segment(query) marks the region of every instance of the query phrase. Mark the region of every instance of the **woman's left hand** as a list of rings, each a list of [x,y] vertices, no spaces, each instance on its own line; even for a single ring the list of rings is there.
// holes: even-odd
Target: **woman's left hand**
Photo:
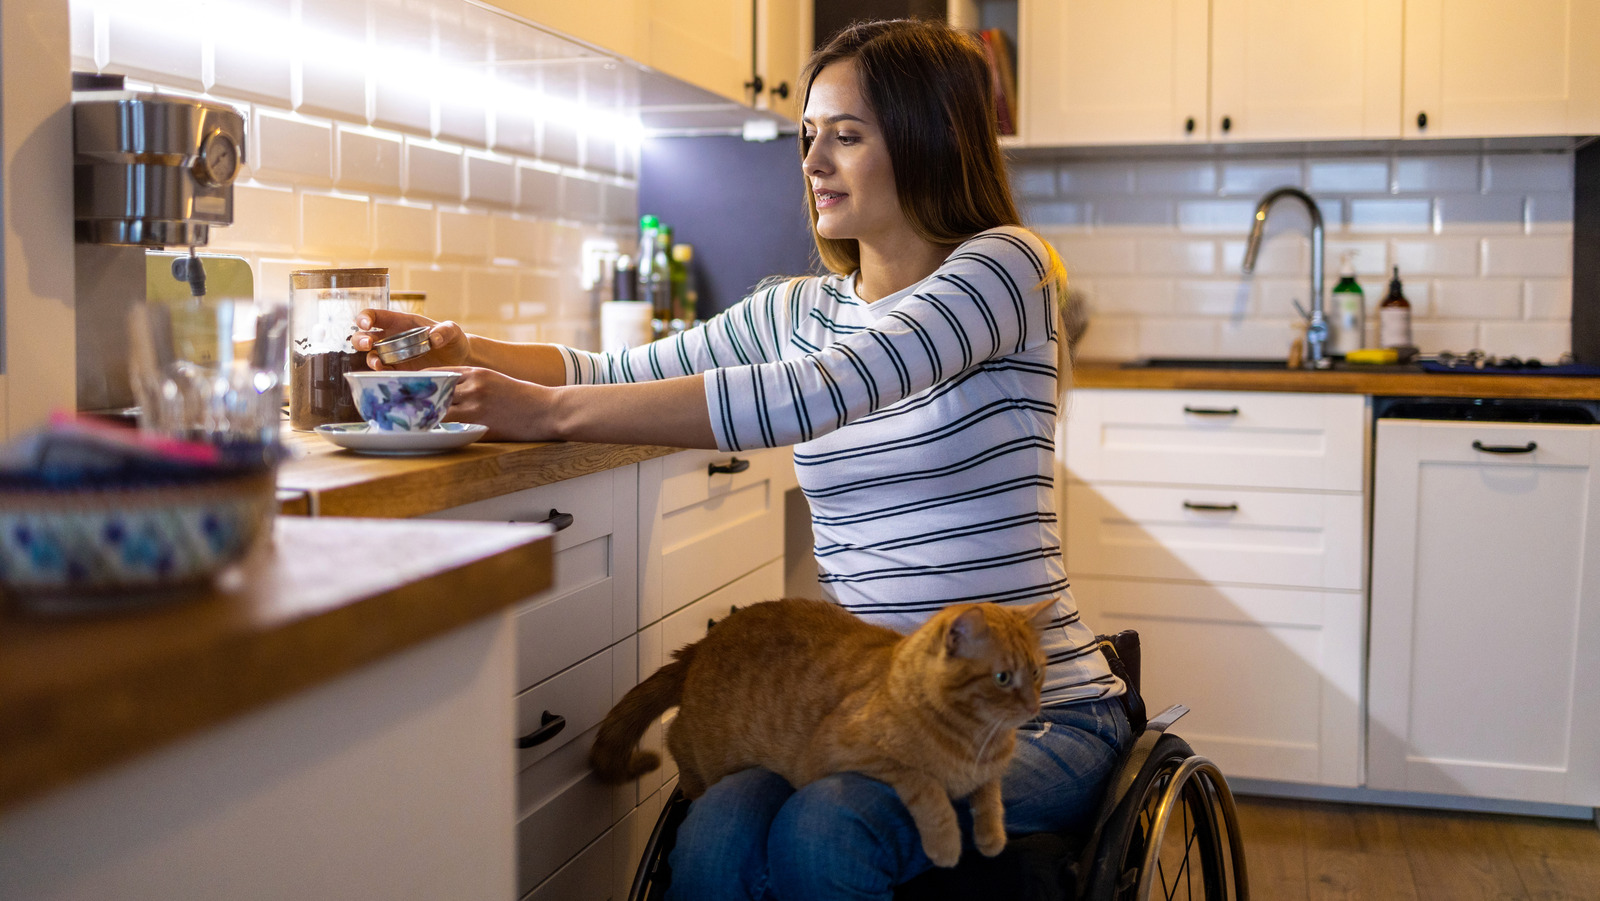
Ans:
[[[461,373],[462,377],[457,383],[450,408],[445,418],[449,420],[488,425],[487,440],[514,441],[540,441],[557,440],[550,417],[553,388],[518,380],[494,370],[474,367],[430,367],[430,371],[448,371]]]

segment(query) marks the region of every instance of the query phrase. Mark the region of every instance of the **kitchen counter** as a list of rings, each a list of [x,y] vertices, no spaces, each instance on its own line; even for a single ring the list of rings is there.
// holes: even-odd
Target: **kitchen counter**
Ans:
[[[1124,366],[1118,363],[1083,362],[1074,366],[1073,387],[1095,388],[1191,389],[1362,394],[1367,395],[1507,398],[1600,399],[1600,378],[1553,376],[1425,373],[1411,366],[1377,366],[1361,369],[1316,370],[1228,369]]]
[[[195,596],[135,611],[82,618],[37,618],[11,610],[0,615],[0,808],[340,676],[504,609],[549,586],[552,576],[549,530],[541,526],[279,517],[271,545],[258,548],[228,586],[199,591]]]
[[[376,457],[341,449],[312,432],[298,432],[285,428],[283,438],[289,457],[279,468],[280,509],[286,513],[322,516],[411,517],[675,453],[680,449],[667,447],[566,442],[513,443],[480,441],[454,452],[419,457]]]

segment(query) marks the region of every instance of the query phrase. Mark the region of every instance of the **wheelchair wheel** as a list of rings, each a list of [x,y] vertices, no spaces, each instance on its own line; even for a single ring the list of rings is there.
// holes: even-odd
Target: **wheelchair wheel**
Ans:
[[[1087,898],[1144,901],[1148,899],[1226,901],[1231,897],[1247,901],[1248,892],[1232,797],[1219,771],[1207,759],[1196,756],[1186,742],[1175,735],[1162,734],[1130,790],[1104,827],[1088,881]]]

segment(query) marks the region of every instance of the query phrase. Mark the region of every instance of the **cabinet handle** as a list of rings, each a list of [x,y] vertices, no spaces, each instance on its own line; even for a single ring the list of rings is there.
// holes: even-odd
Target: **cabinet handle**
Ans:
[[[556,509],[551,508],[546,519],[539,521],[543,524],[551,525],[556,532],[562,531],[574,524],[574,516],[569,513],[563,513]]]
[[[1195,131],[1196,125],[1196,121],[1194,117],[1188,117],[1185,121],[1184,128],[1185,134],[1191,134]]]
[[[750,464],[748,460],[732,457],[728,463],[724,464],[713,463],[708,465],[708,475],[740,473],[746,471]]]
[[[1481,452],[1499,454],[1521,454],[1533,452],[1537,447],[1536,442],[1530,441],[1524,446],[1498,445],[1486,445],[1475,439],[1471,446],[1476,450]]]
[[[765,89],[765,82],[761,75],[757,74],[753,74],[752,79],[744,83],[745,89],[753,92],[753,96],[759,96]]]
[[[566,724],[564,716],[556,715],[547,710],[542,713],[540,727],[533,732],[518,739],[516,744],[518,749],[529,749],[550,740],[563,730]]]
[[[771,94],[781,99],[787,99],[789,95],[789,86],[787,82],[780,82],[769,90]]]
[[[1428,118],[1426,112],[1424,111],[1418,113],[1416,121],[1418,129],[1422,130],[1426,129],[1428,122]]]
[[[1231,131],[1232,121],[1230,116],[1224,116],[1221,121],[1221,128],[1224,133]]]
[[[1194,407],[1185,405],[1183,409],[1185,413],[1194,415],[1217,416],[1235,416],[1239,415],[1240,411],[1238,407],[1224,408]]]
[[[717,625],[718,621],[714,618],[708,618],[707,627],[708,632]],[[738,605],[731,605],[729,612],[730,615],[740,609]]]
[[[1210,512],[1237,512],[1239,508],[1237,503],[1220,504],[1208,503],[1197,503],[1185,500],[1183,503],[1183,507],[1190,510]]]

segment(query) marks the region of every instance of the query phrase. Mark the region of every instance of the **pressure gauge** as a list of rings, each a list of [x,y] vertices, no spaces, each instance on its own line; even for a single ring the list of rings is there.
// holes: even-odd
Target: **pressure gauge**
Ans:
[[[230,184],[237,176],[241,163],[238,145],[230,135],[220,129],[210,133],[202,142],[199,155],[193,166],[194,177],[202,184],[213,187],[221,187]]]

